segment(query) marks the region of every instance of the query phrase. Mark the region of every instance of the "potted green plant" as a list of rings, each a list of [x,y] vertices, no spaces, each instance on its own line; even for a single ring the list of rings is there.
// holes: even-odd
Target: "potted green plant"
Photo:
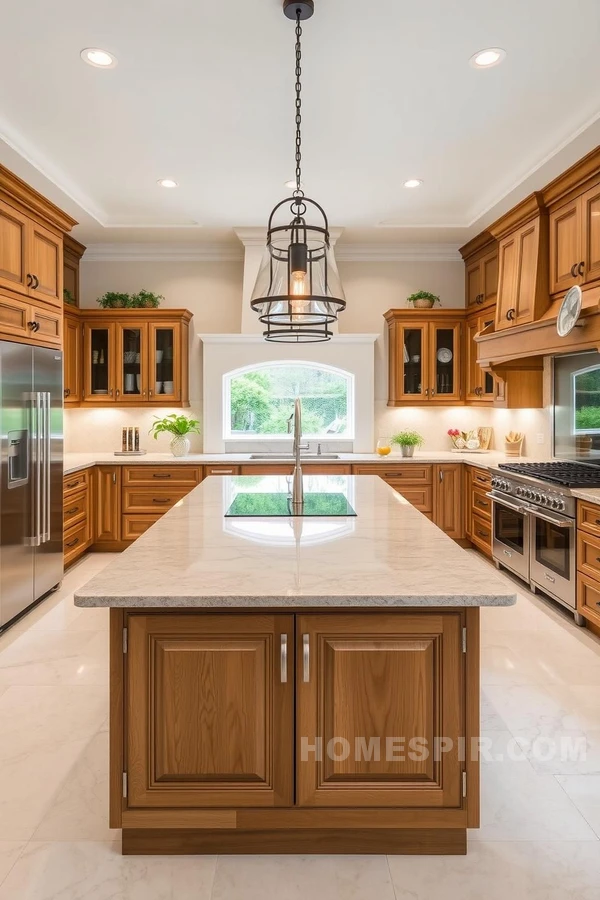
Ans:
[[[142,289],[131,297],[131,306],[134,308],[155,308],[159,307],[161,301],[165,299],[164,296]]]
[[[106,292],[103,296],[97,299],[98,304],[104,309],[112,309],[131,308],[131,298],[129,294],[117,292]]]
[[[156,440],[159,434],[166,433],[173,435],[170,445],[171,453],[176,457],[184,457],[188,455],[190,448],[190,442],[187,435],[191,433],[200,433],[199,425],[199,421],[188,417],[182,414],[178,415],[173,413],[163,418],[155,417],[156,420],[151,427],[150,432]]]
[[[399,446],[403,457],[413,457],[415,448],[423,445],[424,439],[419,433],[413,430],[403,430],[391,438],[391,443]]]
[[[63,291],[63,299],[65,303],[72,306],[76,306],[76,300],[72,292],[65,288]]]
[[[441,305],[440,298],[432,293],[424,290],[420,290],[407,297],[407,304],[412,304],[416,308],[424,309],[433,307],[436,303]]]

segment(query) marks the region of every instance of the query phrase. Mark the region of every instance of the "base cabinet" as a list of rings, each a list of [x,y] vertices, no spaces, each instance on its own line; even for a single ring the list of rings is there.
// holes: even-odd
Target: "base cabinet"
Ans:
[[[93,468],[94,478],[94,529],[93,538],[95,544],[109,544],[121,541],[121,466],[100,465]]]

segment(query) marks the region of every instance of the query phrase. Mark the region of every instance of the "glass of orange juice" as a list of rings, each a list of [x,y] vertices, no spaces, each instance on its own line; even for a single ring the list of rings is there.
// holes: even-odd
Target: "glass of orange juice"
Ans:
[[[391,441],[389,437],[380,437],[377,442],[376,451],[379,455],[383,457],[389,455],[391,452]]]

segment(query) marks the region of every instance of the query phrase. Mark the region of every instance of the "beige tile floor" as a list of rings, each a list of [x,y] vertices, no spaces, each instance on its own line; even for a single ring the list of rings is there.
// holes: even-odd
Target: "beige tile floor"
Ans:
[[[0,900],[251,900],[276,897],[280,900],[539,900],[600,900],[600,642],[574,624],[566,614],[522,588],[516,608],[482,610],[482,733],[491,749],[482,765],[482,828],[471,833],[467,857],[336,856],[280,857],[121,857],[117,834],[107,827],[107,687],[108,615],[106,610],[77,610],[73,605],[72,592],[110,561],[110,555],[91,554],[67,573],[61,590],[0,638]],[[569,759],[536,752],[536,742],[563,736],[588,739],[587,759]],[[506,753],[516,740],[524,742],[519,753]]]

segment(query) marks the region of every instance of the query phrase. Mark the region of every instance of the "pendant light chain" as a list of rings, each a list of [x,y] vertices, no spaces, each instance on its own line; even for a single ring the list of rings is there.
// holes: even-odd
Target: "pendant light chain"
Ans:
[[[296,80],[295,84],[296,98],[295,104],[296,112],[295,119],[296,127],[295,150],[296,169],[295,173],[296,179],[296,187],[294,191],[294,197],[299,199],[304,197],[304,192],[301,186],[301,128],[302,121],[301,108],[302,103],[301,98],[302,52],[301,43],[302,29],[301,25],[300,10],[298,9],[296,13],[296,43],[295,47],[296,61],[295,72]]]

